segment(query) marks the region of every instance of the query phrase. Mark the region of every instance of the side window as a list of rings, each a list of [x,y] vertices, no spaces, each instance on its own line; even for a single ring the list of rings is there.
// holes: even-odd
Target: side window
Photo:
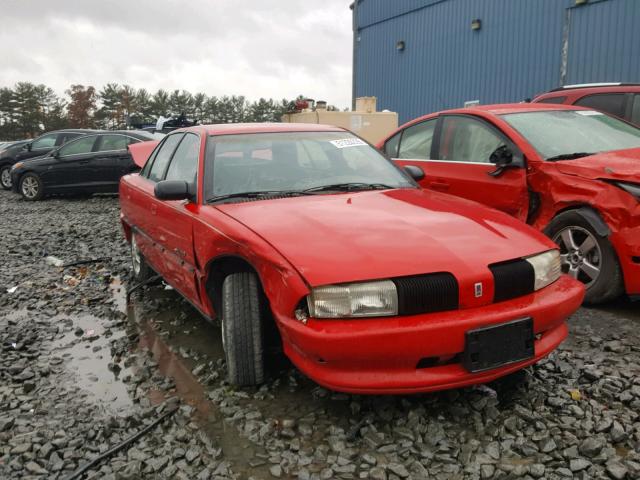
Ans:
[[[176,147],[184,135],[185,134],[175,134],[167,137],[163,144],[158,151],[153,162],[153,165],[151,165],[148,178],[153,181],[157,182],[163,179],[166,169]]]
[[[143,168],[140,173],[140,177],[141,176],[148,178],[149,176],[149,172],[159,151],[162,146],[160,143],[159,146],[156,146],[148,158]]]
[[[167,171],[166,180],[182,180],[195,185],[197,174],[198,163],[200,150],[200,140],[198,136],[193,134],[186,134],[184,138],[177,148]]]
[[[575,105],[591,108],[614,115],[620,118],[624,118],[625,112],[625,99],[626,95],[623,93],[618,93],[614,94],[601,94],[589,95],[582,98],[575,102]]]
[[[127,142],[126,136],[121,135],[114,134],[110,135],[105,135],[101,136],[101,142],[98,151],[104,152],[107,151],[111,151],[126,150]]]
[[[443,121],[440,144],[439,159],[458,162],[481,163],[490,163],[490,156],[497,149],[506,145],[505,140],[486,124],[479,120],[462,116],[446,116]]]
[[[398,153],[398,149],[401,135],[402,135],[402,131],[401,131],[388,140],[384,145],[384,152],[391,158],[397,158]]]
[[[56,143],[57,134],[53,134],[43,135],[35,140],[32,144],[32,150],[42,149],[49,148],[53,148]]]
[[[397,158],[402,159],[420,159],[427,160],[431,158],[431,150],[437,119],[427,121],[411,126],[404,130],[399,146]]]
[[[562,104],[566,101],[567,97],[565,96],[557,96],[553,97],[545,98],[537,102],[538,103],[553,104]]]
[[[635,124],[639,126],[640,126],[640,94],[635,94],[633,100],[633,105],[632,110],[631,117],[630,121]]]
[[[96,136],[87,136],[71,142],[60,148],[59,155],[62,157],[81,154],[86,154],[92,152],[93,147],[95,142],[97,138]]]

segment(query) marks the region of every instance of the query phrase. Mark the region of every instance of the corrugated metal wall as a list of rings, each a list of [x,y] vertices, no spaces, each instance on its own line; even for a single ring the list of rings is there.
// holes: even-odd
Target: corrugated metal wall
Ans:
[[[575,0],[359,0],[356,19],[355,96],[377,96],[379,108],[397,111],[402,122],[433,111],[462,106],[465,101],[478,100],[483,104],[517,101],[561,85],[563,79],[568,83],[613,81],[640,82],[640,42],[637,31],[640,25],[640,0],[593,0],[585,6],[575,6]],[[481,19],[482,29],[473,32],[471,25],[472,19]],[[396,43],[401,40],[405,42],[405,51],[397,52]],[[566,45],[567,55],[563,63],[563,49]]]

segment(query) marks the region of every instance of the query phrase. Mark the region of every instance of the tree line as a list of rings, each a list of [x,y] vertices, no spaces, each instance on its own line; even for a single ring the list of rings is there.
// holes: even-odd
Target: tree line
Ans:
[[[19,82],[13,87],[0,87],[0,140],[15,140],[34,137],[44,132],[64,128],[124,129],[147,124],[153,124],[160,115],[166,117],[184,114],[190,119],[195,119],[200,123],[279,122],[282,114],[295,109],[295,100],[277,100],[261,98],[252,102],[241,96],[209,96],[203,93],[193,94],[185,90],[168,91],[161,89],[152,93],[143,88],[136,89],[128,85],[109,83],[99,90],[93,87],[76,84],[69,87],[63,96],[58,95],[54,90],[42,84],[37,85],[29,82]]]

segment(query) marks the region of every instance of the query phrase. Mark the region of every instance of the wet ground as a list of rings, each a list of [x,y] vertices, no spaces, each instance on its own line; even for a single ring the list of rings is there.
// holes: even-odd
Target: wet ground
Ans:
[[[177,411],[136,441],[102,461],[79,478],[372,478],[376,479],[427,478],[640,478],[640,305],[623,300],[602,308],[582,309],[570,320],[571,337],[554,355],[517,377],[483,387],[412,396],[357,396],[328,392],[300,374],[284,359],[274,359],[267,383],[259,389],[232,389],[227,383],[219,327],[207,322],[175,292],[160,282],[126,298],[129,270],[126,247],[119,232],[117,198],[54,200],[30,205],[7,193],[0,192],[3,237],[0,246],[6,254],[0,282],[0,478],[67,478],[80,467],[179,406]],[[107,257],[103,261],[75,267],[57,267],[45,258],[52,255],[64,262]]]

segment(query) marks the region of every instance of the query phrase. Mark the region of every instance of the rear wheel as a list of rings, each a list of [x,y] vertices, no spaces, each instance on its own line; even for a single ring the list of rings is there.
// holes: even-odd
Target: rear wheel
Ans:
[[[44,194],[43,184],[39,176],[35,174],[31,173],[26,173],[20,180],[20,186],[19,190],[25,200],[30,201],[36,201],[42,199]]]
[[[12,189],[11,173],[10,175],[11,165],[5,165],[0,168],[0,185],[3,189],[8,190]]]
[[[146,262],[142,254],[139,249],[136,238],[136,234],[132,233],[131,238],[131,258],[133,275],[135,281],[140,282],[146,281],[148,279],[153,275],[153,272]]]
[[[264,351],[262,330],[263,326],[263,304],[257,276],[250,272],[233,273],[225,278],[222,289],[222,332],[229,382],[234,385],[241,386],[250,386],[259,384],[264,381]]]
[[[585,284],[586,289],[585,304],[597,304],[611,300],[621,295],[624,290],[621,270],[615,251],[608,238],[600,236],[583,216],[573,211],[569,211],[560,214],[551,221],[547,231],[552,240],[559,245],[563,272],[568,274]]]

